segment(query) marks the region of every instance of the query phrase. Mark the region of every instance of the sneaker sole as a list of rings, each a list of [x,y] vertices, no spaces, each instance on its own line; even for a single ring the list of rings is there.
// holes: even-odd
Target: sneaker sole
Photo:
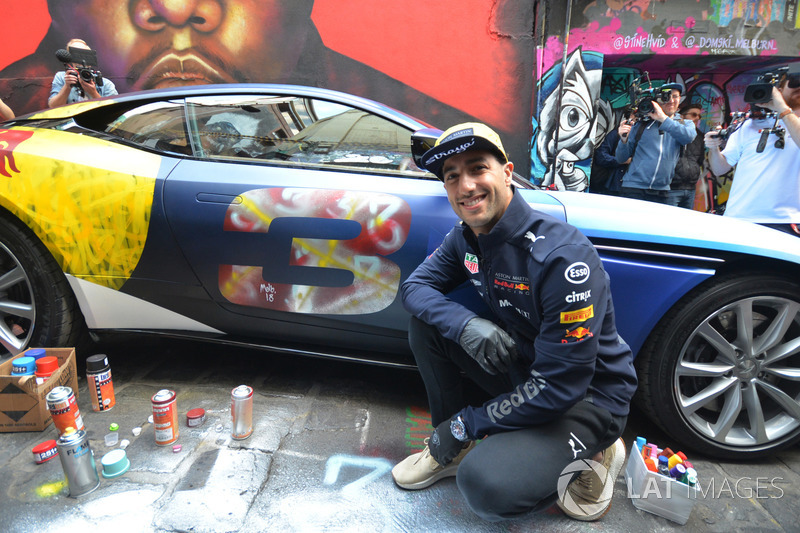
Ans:
[[[398,481],[393,477],[395,484],[400,487],[407,490],[420,490],[428,487],[442,479],[448,477],[454,477],[457,473],[458,465],[448,465],[430,477],[415,483],[402,483]]]

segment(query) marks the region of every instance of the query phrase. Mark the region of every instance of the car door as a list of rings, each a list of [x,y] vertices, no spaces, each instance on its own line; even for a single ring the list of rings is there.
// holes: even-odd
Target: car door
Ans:
[[[203,317],[204,322],[230,334],[363,347],[386,345],[382,337],[393,338],[403,351],[407,318],[397,297],[400,284],[437,245],[456,220],[439,181],[415,167],[410,152],[410,127],[366,110],[328,100],[298,96],[228,95],[190,98],[186,100],[187,123],[194,156],[180,162],[166,180],[163,194],[166,217],[182,252],[211,299],[225,312],[216,317]]]

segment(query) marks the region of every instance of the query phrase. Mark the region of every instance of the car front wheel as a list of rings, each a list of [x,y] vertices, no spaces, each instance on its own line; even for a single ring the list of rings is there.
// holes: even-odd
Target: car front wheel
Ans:
[[[640,379],[639,402],[655,422],[679,443],[707,455],[731,459],[753,458],[773,453],[800,440],[800,284],[777,276],[752,274],[722,277],[709,282],[688,296],[666,315],[636,361]]]
[[[15,355],[30,347],[75,346],[83,330],[84,323],[73,294],[66,279],[58,265],[46,248],[26,229],[15,221],[0,216],[0,362],[10,355]]]

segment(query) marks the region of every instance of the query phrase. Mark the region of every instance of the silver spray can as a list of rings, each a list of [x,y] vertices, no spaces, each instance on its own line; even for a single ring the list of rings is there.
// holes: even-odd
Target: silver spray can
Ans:
[[[253,388],[245,385],[240,385],[232,390],[231,397],[231,410],[233,426],[232,433],[232,438],[238,440],[245,439],[251,435],[253,430],[252,420],[253,406]]]
[[[68,483],[70,497],[77,497],[91,492],[99,486],[100,482],[93,455],[86,432],[82,430],[77,430],[70,427],[61,435],[57,441],[58,454]]]

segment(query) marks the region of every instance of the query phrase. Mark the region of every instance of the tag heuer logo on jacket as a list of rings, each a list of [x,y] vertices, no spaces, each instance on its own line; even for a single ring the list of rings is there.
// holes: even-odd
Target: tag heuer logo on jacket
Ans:
[[[466,253],[465,256],[464,263],[467,269],[473,274],[478,273],[479,269],[478,259],[476,255],[470,253]]]

